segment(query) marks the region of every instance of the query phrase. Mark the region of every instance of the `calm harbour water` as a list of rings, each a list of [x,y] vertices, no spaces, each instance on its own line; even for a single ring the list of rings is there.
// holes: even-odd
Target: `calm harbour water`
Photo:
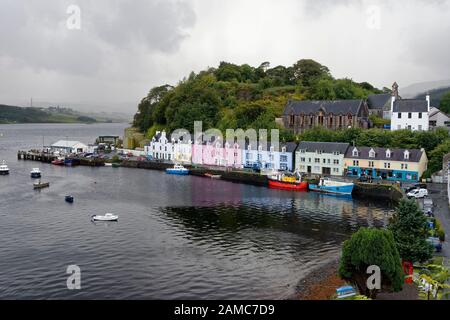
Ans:
[[[46,144],[65,138],[91,144],[98,135],[122,135],[126,124],[97,124],[93,125],[71,124],[33,125],[0,125],[0,160],[6,159],[12,173],[8,176],[0,176],[0,298],[17,299],[61,298],[66,299],[131,299],[282,299],[290,297],[294,293],[299,280],[317,267],[340,254],[340,244],[359,226],[382,226],[392,210],[383,204],[366,201],[343,199],[311,193],[295,193],[188,176],[168,176],[163,172],[121,168],[62,167],[28,161],[18,161],[16,155],[17,149],[28,149],[42,146],[43,137]],[[81,290],[69,291],[66,286],[66,268],[74,263],[81,268]],[[40,191],[33,190],[29,171],[34,167],[40,167],[44,180],[51,183],[50,188]],[[91,223],[90,215],[112,212],[120,216],[118,223]],[[65,204],[64,195],[71,193],[75,198],[75,204]]]

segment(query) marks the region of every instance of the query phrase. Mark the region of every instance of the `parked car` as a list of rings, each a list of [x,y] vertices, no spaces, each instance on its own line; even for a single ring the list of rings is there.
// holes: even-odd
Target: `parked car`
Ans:
[[[408,193],[413,190],[418,189],[427,189],[427,184],[425,183],[418,183],[416,184],[415,184],[411,186],[406,189],[406,193]]]
[[[416,189],[411,191],[407,194],[408,199],[409,198],[417,198],[415,199],[423,198],[427,196],[428,196],[428,190],[426,189]]]

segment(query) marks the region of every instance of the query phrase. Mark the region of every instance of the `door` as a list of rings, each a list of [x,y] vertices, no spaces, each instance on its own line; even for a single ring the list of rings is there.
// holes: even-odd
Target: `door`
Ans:
[[[313,167],[309,166],[307,168],[307,172],[309,175],[312,171],[312,168]]]
[[[327,167],[323,167],[322,170],[322,174],[325,175],[331,175],[331,168]]]

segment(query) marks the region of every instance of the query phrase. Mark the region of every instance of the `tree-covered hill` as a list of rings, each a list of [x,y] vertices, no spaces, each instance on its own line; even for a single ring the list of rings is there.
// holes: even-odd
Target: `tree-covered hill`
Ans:
[[[321,100],[366,98],[372,93],[382,93],[367,82],[357,83],[349,79],[335,79],[331,74],[328,68],[313,60],[304,59],[299,61],[290,67],[278,66],[271,68],[268,61],[255,68],[247,64],[239,65],[223,62],[216,68],[210,68],[197,74],[192,73],[175,86],[163,85],[151,89],[147,96],[143,98],[138,106],[138,111],[135,116],[133,125],[148,137],[152,136],[157,129],[165,129],[169,131],[180,128],[184,128],[193,131],[194,121],[203,121],[203,130],[213,127],[223,130],[230,128],[234,129],[239,128],[268,129],[277,128],[281,129],[281,137],[287,140],[293,138],[290,133],[278,127],[274,119],[280,116],[288,99],[296,99],[303,100],[316,99]]]
[[[26,107],[26,108],[16,106],[4,105],[0,105],[0,123],[4,124],[15,123],[82,123],[105,122],[109,122],[109,119],[105,117],[98,117],[94,115],[81,113],[68,108],[51,107],[47,108]]]

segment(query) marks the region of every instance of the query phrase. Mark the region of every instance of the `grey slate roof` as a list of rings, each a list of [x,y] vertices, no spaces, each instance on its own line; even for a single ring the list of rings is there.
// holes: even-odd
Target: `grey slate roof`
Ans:
[[[394,161],[411,162],[419,162],[421,158],[424,151],[417,149],[403,149],[385,148],[373,147],[375,148],[367,147],[356,147],[350,146],[347,151],[345,157],[351,159],[362,159],[371,160],[369,159],[378,160]],[[404,158],[404,150],[408,150],[410,154],[408,160]],[[375,158],[370,158],[369,153],[372,148],[375,152]],[[353,156],[353,151],[355,147],[359,151],[359,155],[356,157]],[[389,158],[386,157],[386,151],[389,149],[391,152],[391,157]]]
[[[392,97],[391,94],[373,94],[375,95],[370,95],[367,100],[369,109],[382,109],[388,104],[390,104],[391,98]]]
[[[294,115],[303,114],[313,114],[318,112],[322,108],[325,113],[341,114],[345,115],[348,114],[357,115],[361,106],[364,104],[364,100],[360,99],[358,100],[344,100],[322,101],[289,101],[286,106],[283,114],[285,115],[296,114]]]
[[[426,100],[410,99],[399,99],[401,100],[396,100],[394,103],[393,112],[428,112],[428,103]]]
[[[306,150],[306,152],[313,152],[320,151],[323,153],[331,153],[338,152],[341,154],[345,154],[350,144],[346,143],[326,142],[315,142],[301,141],[298,147],[298,150]]]

